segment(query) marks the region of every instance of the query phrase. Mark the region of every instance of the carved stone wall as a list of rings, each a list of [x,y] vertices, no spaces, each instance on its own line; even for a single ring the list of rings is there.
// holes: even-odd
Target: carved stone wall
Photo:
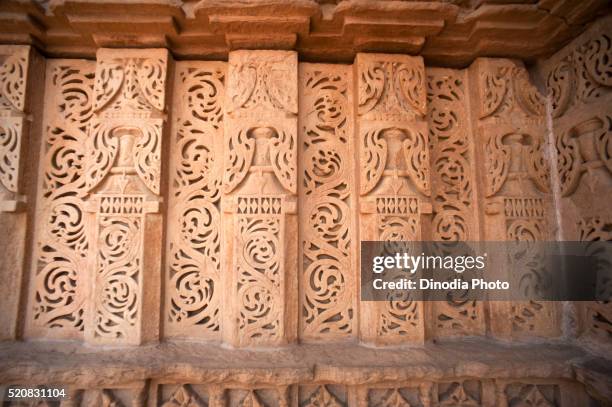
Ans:
[[[420,55],[358,52],[352,64],[298,63],[298,53],[284,48],[231,50],[226,61],[174,60],[166,48],[99,48],[95,60],[43,58],[27,46],[0,46],[0,224],[5,235],[0,241],[0,308],[0,380],[0,391],[13,384],[66,384],[74,398],[61,406],[225,406],[229,407],[346,406],[585,406],[594,399],[610,401],[612,315],[609,303],[486,302],[449,297],[447,301],[421,302],[409,297],[377,302],[360,300],[360,241],[381,240],[391,249],[400,241],[612,240],[612,209],[611,21],[609,16],[529,71],[523,61],[506,58],[478,58],[462,69],[429,66]],[[510,252],[528,275],[540,259]],[[514,270],[498,269],[498,277],[526,280]],[[600,281],[600,290],[610,290],[610,281]]]
[[[612,37],[609,27],[612,21],[609,17],[599,21],[591,29],[539,66],[550,96],[550,113],[552,117],[552,140],[555,144],[556,156],[557,188],[559,207],[559,234],[561,239],[587,241],[612,240],[612,217],[610,207],[612,195],[612,117],[610,110],[612,99],[612,88],[610,56],[612,52]],[[595,341],[609,351],[612,332],[612,304],[604,302],[578,304],[579,312],[578,330],[583,339]],[[599,281],[601,292],[610,292],[612,288],[609,281]]]

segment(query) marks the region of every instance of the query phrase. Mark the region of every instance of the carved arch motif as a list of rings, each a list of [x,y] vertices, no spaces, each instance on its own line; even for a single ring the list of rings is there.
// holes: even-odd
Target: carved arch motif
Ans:
[[[526,116],[540,120],[545,112],[545,105],[543,96],[538,91],[530,82],[527,71],[523,67],[506,65],[501,65],[485,71],[480,74],[480,84],[482,96],[480,106],[480,119],[484,119],[492,116],[499,116],[508,110],[514,108],[518,108]]]

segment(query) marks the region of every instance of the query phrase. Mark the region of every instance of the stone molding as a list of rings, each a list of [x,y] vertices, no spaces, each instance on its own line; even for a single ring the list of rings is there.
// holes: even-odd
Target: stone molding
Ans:
[[[122,2],[120,6],[104,0],[88,1],[60,0],[4,0],[0,6],[0,43],[31,44],[47,55],[58,57],[94,57],[97,48],[169,48],[176,58],[226,60],[230,51],[241,49],[281,49],[298,51],[302,60],[317,62],[351,62],[357,52],[377,52],[422,55],[428,64],[447,66],[465,66],[479,56],[517,58],[530,60],[551,54],[582,31],[587,23],[606,10],[605,0],[519,1],[441,1],[427,2],[278,0],[248,3],[241,1],[181,1],[177,0]]]

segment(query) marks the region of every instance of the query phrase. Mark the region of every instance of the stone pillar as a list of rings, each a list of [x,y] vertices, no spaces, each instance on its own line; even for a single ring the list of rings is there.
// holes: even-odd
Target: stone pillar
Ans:
[[[355,255],[357,245],[356,226],[354,167],[353,103],[352,74],[350,66],[300,63],[299,98],[299,110],[300,148],[299,161],[302,165],[299,181],[300,213],[300,302],[299,309],[300,327],[299,332],[301,340],[333,341],[357,336],[358,265]]]
[[[368,54],[358,54],[354,63],[358,113],[356,131],[359,148],[358,166],[360,195],[360,240],[405,241],[424,241],[424,218],[431,215],[428,135],[426,114],[426,80],[422,58],[396,55]],[[410,298],[399,301],[373,302],[361,303],[361,337],[365,342],[381,344],[403,343],[408,342],[419,343],[424,341],[424,308],[422,303]]]
[[[114,343],[137,344],[156,339],[159,333],[160,273],[162,254],[162,216],[160,212],[161,160],[166,103],[166,81],[169,60],[168,51],[160,49],[140,50],[122,50],[100,49],[97,54],[96,77],[94,88],[94,111],[89,130],[86,161],[87,210],[94,214],[93,224],[95,239],[92,244],[89,270],[93,273],[91,295],[85,327],[86,338],[90,343]]]
[[[430,141],[433,214],[431,240],[444,242],[461,241],[479,241],[481,235],[477,201],[475,148],[470,117],[469,83],[466,70],[460,70],[437,68],[428,68],[427,73],[428,106],[427,113]],[[485,316],[482,302],[474,301],[466,301],[462,298],[453,298],[448,301],[431,302],[426,305],[433,308],[429,320],[430,331],[435,338],[463,335],[481,335],[485,333]],[[465,278],[468,282],[470,277],[466,272]]]
[[[88,259],[89,249],[92,245],[91,226],[84,212],[84,200],[87,194],[85,178],[86,166],[85,161],[89,122],[93,112],[93,89],[95,69],[95,61],[57,59],[47,61],[43,126],[36,208],[33,258],[29,292],[28,315],[25,336],[65,339],[83,339],[86,300],[89,290],[90,272]]]
[[[298,245],[297,214],[297,53],[282,51],[238,51],[230,53],[229,60],[226,99],[224,170],[222,207],[224,213],[223,226],[225,246],[224,251],[225,272],[223,276],[228,308],[224,314],[223,327],[224,340],[235,346],[276,345],[295,341],[297,334],[297,251]]]
[[[0,340],[13,339],[17,336],[21,317],[20,308],[28,250],[27,240],[31,233],[35,192],[35,173],[37,161],[35,135],[36,123],[40,124],[39,104],[42,100],[42,93],[44,73],[44,61],[30,46],[10,46],[0,45],[0,229],[3,235],[0,241],[0,266],[2,283],[0,287]]]
[[[221,224],[220,205],[223,162],[223,132],[224,90],[226,63],[218,62],[196,62],[187,61],[176,63],[171,140],[170,149],[166,269],[165,286],[164,333],[166,337],[193,337],[221,340],[220,322],[222,309],[221,268],[223,263],[221,255]]]
[[[480,206],[483,212],[484,241],[543,241],[552,239],[554,224],[553,198],[549,186],[550,174],[546,158],[547,151],[545,106],[543,98],[529,81],[528,73],[520,63],[503,59],[477,59],[469,69],[473,105],[472,114],[476,129],[478,166],[480,194]],[[552,302],[533,301],[525,302],[491,301],[489,305],[490,309],[489,329],[493,336],[509,339],[524,336],[557,336],[560,332],[558,305]],[[524,276],[539,271],[531,268],[539,258],[528,254],[514,258],[510,269],[490,270],[498,275],[490,274],[490,278],[511,279],[516,284],[532,281]],[[521,293],[527,288],[521,285]]]

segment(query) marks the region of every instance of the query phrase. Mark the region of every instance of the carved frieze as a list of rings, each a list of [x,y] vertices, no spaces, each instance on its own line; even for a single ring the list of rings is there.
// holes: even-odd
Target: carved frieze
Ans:
[[[307,386],[300,387],[299,402],[299,407],[344,407],[347,405],[346,400],[346,390],[341,386],[337,386],[322,384],[321,385]]]
[[[437,390],[438,406],[444,406],[478,407],[482,405],[482,383],[477,380],[467,380],[444,383],[440,383],[436,385]]]
[[[540,384],[518,383],[508,383],[505,387],[501,402],[502,402],[509,406],[534,406],[551,407],[558,406],[560,403],[559,386],[551,384]]]

